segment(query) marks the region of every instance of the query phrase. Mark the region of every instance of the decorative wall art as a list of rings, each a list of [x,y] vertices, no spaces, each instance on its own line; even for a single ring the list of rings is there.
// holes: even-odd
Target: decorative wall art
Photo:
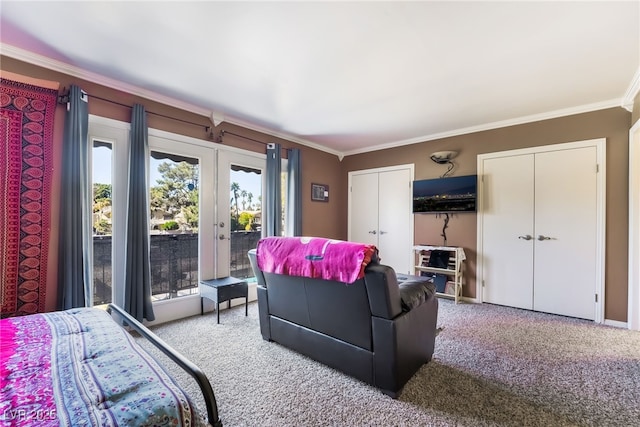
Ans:
[[[314,201],[329,202],[329,186],[324,184],[311,183],[311,200]]]
[[[3,149],[0,158],[0,168],[4,175],[0,183],[0,192],[5,199],[0,216],[0,277],[2,284],[0,291],[0,315],[4,317],[44,312],[50,225],[50,197],[51,187],[53,126],[58,93],[57,82],[47,82],[51,87],[43,87],[23,81],[18,75],[3,72],[0,81],[0,127]]]

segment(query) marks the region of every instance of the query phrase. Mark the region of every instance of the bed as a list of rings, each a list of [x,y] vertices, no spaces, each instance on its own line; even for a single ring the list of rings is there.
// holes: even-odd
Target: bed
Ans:
[[[195,365],[173,349],[119,307],[111,304],[106,311],[98,308],[82,308],[10,318],[0,320],[0,388],[2,398],[0,402],[0,426],[165,426],[222,426],[212,388],[205,374]],[[146,338],[193,377],[201,389],[207,408],[206,415],[198,410],[187,395],[154,358],[135,342],[134,338],[113,319],[120,320]]]

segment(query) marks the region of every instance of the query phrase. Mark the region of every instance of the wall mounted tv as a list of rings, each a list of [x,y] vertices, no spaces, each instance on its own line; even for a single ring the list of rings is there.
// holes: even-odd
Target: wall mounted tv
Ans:
[[[477,186],[477,175],[466,175],[468,176],[446,177],[434,179],[417,180],[413,182],[413,213],[449,213],[472,212],[476,212]]]

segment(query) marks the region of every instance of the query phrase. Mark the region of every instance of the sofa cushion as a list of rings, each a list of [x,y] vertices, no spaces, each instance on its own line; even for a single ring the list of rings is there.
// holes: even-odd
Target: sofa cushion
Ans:
[[[399,282],[400,295],[401,297],[402,311],[407,312],[420,305],[436,293],[434,284],[426,280],[416,279]]]

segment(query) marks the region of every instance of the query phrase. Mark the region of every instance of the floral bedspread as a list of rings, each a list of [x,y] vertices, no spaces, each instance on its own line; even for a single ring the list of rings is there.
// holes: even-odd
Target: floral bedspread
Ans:
[[[263,272],[340,281],[347,283],[352,283],[364,276],[364,270],[377,250],[375,246],[361,243],[314,237],[267,237],[260,240],[257,245],[256,254],[258,266]]]
[[[134,342],[133,338],[102,309],[84,308],[50,313],[0,319],[0,426],[206,426],[206,422],[185,394],[152,357]]]

